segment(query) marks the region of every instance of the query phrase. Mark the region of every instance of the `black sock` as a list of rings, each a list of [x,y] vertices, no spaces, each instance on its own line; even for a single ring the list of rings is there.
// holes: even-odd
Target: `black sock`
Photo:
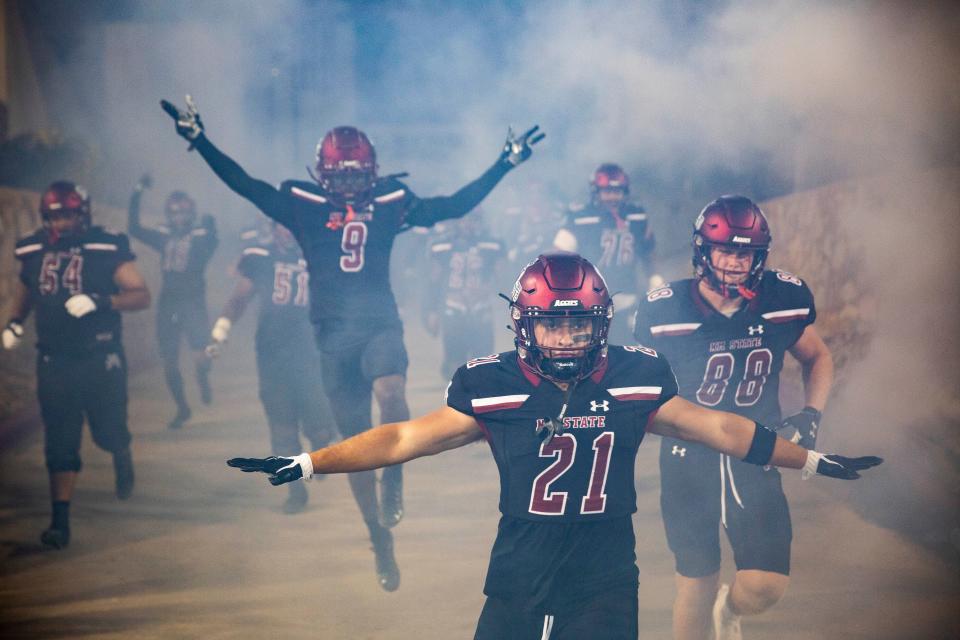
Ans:
[[[70,501],[52,501],[52,512],[51,529],[68,530],[69,528],[69,515]]]

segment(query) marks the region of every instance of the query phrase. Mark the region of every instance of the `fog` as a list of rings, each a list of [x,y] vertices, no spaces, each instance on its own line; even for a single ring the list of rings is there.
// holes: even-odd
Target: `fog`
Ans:
[[[842,490],[874,520],[912,532],[917,520],[938,530],[930,544],[957,559],[957,502],[960,351],[957,339],[960,196],[956,172],[933,177],[923,171],[960,166],[960,13],[951,3],[849,2],[497,2],[487,3],[387,2],[174,2],[89,3],[85,10],[68,2],[18,3],[35,56],[47,111],[32,123],[89,142],[97,151],[94,199],[122,206],[140,172],[154,173],[153,216],[169,189],[184,188],[231,234],[254,219],[253,207],[227,190],[178,136],[157,103],[162,97],[182,105],[184,93],[195,97],[210,139],[256,177],[275,183],[290,177],[305,178],[318,139],[332,126],[352,123],[371,134],[382,173],[409,171],[408,184],[420,195],[448,194],[483,171],[498,155],[508,124],[520,129],[536,123],[548,134],[530,161],[507,177],[483,206],[498,229],[510,232],[504,211],[542,188],[551,204],[586,198],[589,173],[601,162],[618,161],[632,175],[634,196],[649,206],[667,278],[688,277],[687,245],[691,222],[702,205],[722,193],[741,192],[759,201],[809,190],[841,180],[866,180],[862,197],[828,216],[837,223],[836,242],[861,246],[865,282],[877,301],[869,350],[848,369],[824,421],[824,447],[889,458],[867,486]],[[226,242],[208,279],[217,282],[236,249]],[[211,295],[212,313],[226,294]]]

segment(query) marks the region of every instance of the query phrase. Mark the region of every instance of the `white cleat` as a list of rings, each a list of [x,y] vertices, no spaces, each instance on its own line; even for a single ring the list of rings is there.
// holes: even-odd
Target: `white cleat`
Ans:
[[[729,584],[722,584],[719,589],[713,609],[714,636],[715,640],[742,640],[741,623],[740,624],[741,617],[733,613],[727,605],[727,601],[730,590]]]

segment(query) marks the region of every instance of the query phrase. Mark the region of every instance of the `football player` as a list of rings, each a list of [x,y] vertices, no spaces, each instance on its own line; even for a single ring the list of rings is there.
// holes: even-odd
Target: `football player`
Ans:
[[[629,201],[630,187],[629,177],[619,165],[605,162],[596,169],[590,180],[590,202],[585,206],[579,203],[571,205],[563,225],[554,238],[554,247],[559,250],[576,251],[588,259],[600,269],[611,288],[620,318],[611,328],[615,342],[629,342],[630,331],[627,325],[641,292],[664,283],[662,277],[656,273],[653,254],[655,239],[644,208]],[[641,280],[645,273],[647,281]]]
[[[260,306],[255,337],[255,348],[259,385],[259,394],[269,426],[272,451],[275,455],[290,456],[302,450],[299,435],[301,429],[313,448],[321,448],[331,441],[332,414],[322,383],[320,356],[313,342],[308,310],[309,296],[309,275],[299,247],[289,230],[273,222],[270,231],[257,243],[244,249],[236,268],[237,283],[221,314],[212,327],[207,353],[212,357],[218,355],[227,341],[233,325],[242,315],[249,302],[259,296]],[[286,513],[296,513],[304,510],[308,497],[303,483],[289,484],[290,490],[283,508]]]
[[[419,198],[393,176],[378,177],[375,149],[363,131],[347,125],[330,130],[317,145],[314,180],[287,180],[278,187],[252,177],[208,140],[196,108],[189,96],[184,111],[163,100],[160,105],[175,120],[177,133],[189,141],[227,186],[291,231],[302,248],[310,277],[311,320],[322,355],[325,384],[339,430],[346,438],[371,427],[371,394],[379,406],[382,422],[396,422],[410,418],[404,390],[408,361],[402,338],[402,327],[389,279],[390,256],[396,235],[414,226],[429,227],[441,220],[461,217],[475,207],[509,171],[530,157],[533,145],[545,136],[534,127],[518,137],[511,132],[497,161],[482,175],[450,196]],[[373,473],[354,474],[348,479],[373,543],[381,586],[392,591],[398,584],[391,529],[403,515],[401,470],[399,466],[383,470],[379,505]]]
[[[142,193],[151,186],[150,176],[144,174],[131,195],[128,212],[128,230],[130,235],[158,252],[161,258],[162,284],[157,303],[156,332],[167,385],[176,404],[176,413],[168,424],[168,428],[179,429],[190,418],[191,412],[184,393],[183,381],[179,368],[179,354],[182,334],[193,353],[196,376],[202,402],[207,405],[212,401],[209,377],[211,361],[204,356],[209,324],[206,302],[205,270],[216,248],[218,242],[214,219],[206,214],[197,225],[196,204],[184,191],[174,191],[168,197],[165,204],[166,227],[151,228],[141,225],[140,212]]]
[[[37,390],[44,428],[46,465],[49,475],[52,506],[52,524],[40,535],[46,547],[65,548],[70,542],[69,506],[81,464],[80,450],[83,421],[87,418],[95,444],[113,455],[116,497],[125,501],[134,489],[134,472],[127,421],[127,368],[121,338],[121,312],[145,309],[150,304],[150,291],[136,268],[127,236],[91,224],[91,204],[85,189],[71,182],[56,181],[47,188],[40,201],[41,228],[16,243],[15,255],[22,265],[14,295],[12,316],[1,333],[4,349],[17,348],[23,335],[23,323],[35,308],[38,356],[37,365]]]
[[[729,411],[765,424],[790,427],[803,447],[814,449],[821,416],[832,384],[833,366],[830,352],[814,327],[816,312],[813,295],[803,280],[786,272],[764,268],[772,240],[769,225],[760,207],[744,196],[723,196],[708,204],[695,221],[693,236],[693,262],[695,277],[650,290],[637,311],[636,338],[655,347],[673,361],[683,398],[697,405]],[[710,635],[711,609],[717,639],[740,639],[740,616],[761,613],[779,600],[787,586],[790,569],[791,521],[778,470],[747,464],[725,453],[668,437],[661,440],[661,505],[668,543],[675,556],[677,593],[674,605],[674,638],[703,639]],[[783,422],[778,398],[780,373],[788,352],[802,364],[806,407]],[[721,524],[731,545],[737,570],[732,586],[719,586]]]
[[[460,367],[447,388],[445,407],[415,419],[381,426],[327,448],[289,458],[232,458],[227,464],[249,472],[266,472],[274,485],[318,474],[351,472],[391,465],[487,439],[499,471],[501,517],[484,588],[487,598],[477,626],[475,639],[531,638],[636,638],[638,621],[638,575],[631,515],[635,510],[634,466],[637,449],[646,432],[698,443],[756,466],[777,465],[844,479],[859,478],[858,472],[882,462],[878,457],[848,458],[809,451],[778,436],[765,426],[735,414],[713,411],[678,397],[676,379],[665,357],[644,346],[607,346],[607,334],[614,309],[604,280],[590,263],[574,253],[543,254],[520,274],[509,301],[517,349],[473,360]]]
[[[472,357],[492,353],[494,343],[491,295],[498,265],[504,253],[502,241],[487,234],[481,213],[476,212],[452,223],[450,231],[434,239],[429,246],[430,264],[428,290],[423,297],[426,326],[431,335],[441,334],[443,343],[443,359],[440,374],[448,381],[459,365]]]

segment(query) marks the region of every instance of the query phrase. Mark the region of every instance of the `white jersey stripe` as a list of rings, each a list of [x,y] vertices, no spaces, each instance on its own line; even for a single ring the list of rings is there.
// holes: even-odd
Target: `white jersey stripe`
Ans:
[[[541,640],[549,640],[552,631],[554,620],[554,615],[545,614],[544,619],[542,630]]]
[[[452,243],[447,242],[445,243],[438,243],[432,246],[431,249],[432,252],[440,252],[447,251],[452,249]]]
[[[574,218],[574,225],[594,224],[600,222],[600,216],[586,216],[584,217],[580,217]]]
[[[269,251],[263,248],[255,247],[250,247],[243,250],[243,255],[248,255],[252,254],[265,256],[269,256]]]
[[[291,187],[291,193],[303,199],[317,203],[326,203],[327,199],[320,195],[311,193],[297,187]]]
[[[607,389],[608,393],[616,399],[625,401],[630,400],[654,400],[660,397],[663,388],[659,386],[646,386],[644,387],[631,387],[613,388]]]
[[[810,313],[810,308],[797,308],[770,312],[762,314],[762,317],[773,322],[784,322],[800,318],[807,317]]]
[[[510,408],[516,408],[522,405],[530,396],[526,395],[513,395],[489,397],[472,399],[471,404],[475,412],[480,413]]]
[[[374,201],[381,204],[393,201],[398,199],[402,197],[405,193],[405,189],[400,189],[393,192],[383,195],[374,198]]]
[[[693,332],[699,328],[702,323],[676,323],[672,324],[658,325],[650,327],[651,334],[655,336],[662,336],[685,335]]]
[[[645,213],[632,213],[626,215],[626,220],[631,221],[635,221],[646,220],[647,216]]]
[[[98,250],[115,251],[119,248],[115,244],[103,243],[84,243],[83,248],[87,249]]]
[[[15,255],[18,256],[39,250],[43,248],[43,244],[38,243],[23,246],[15,249]]]

